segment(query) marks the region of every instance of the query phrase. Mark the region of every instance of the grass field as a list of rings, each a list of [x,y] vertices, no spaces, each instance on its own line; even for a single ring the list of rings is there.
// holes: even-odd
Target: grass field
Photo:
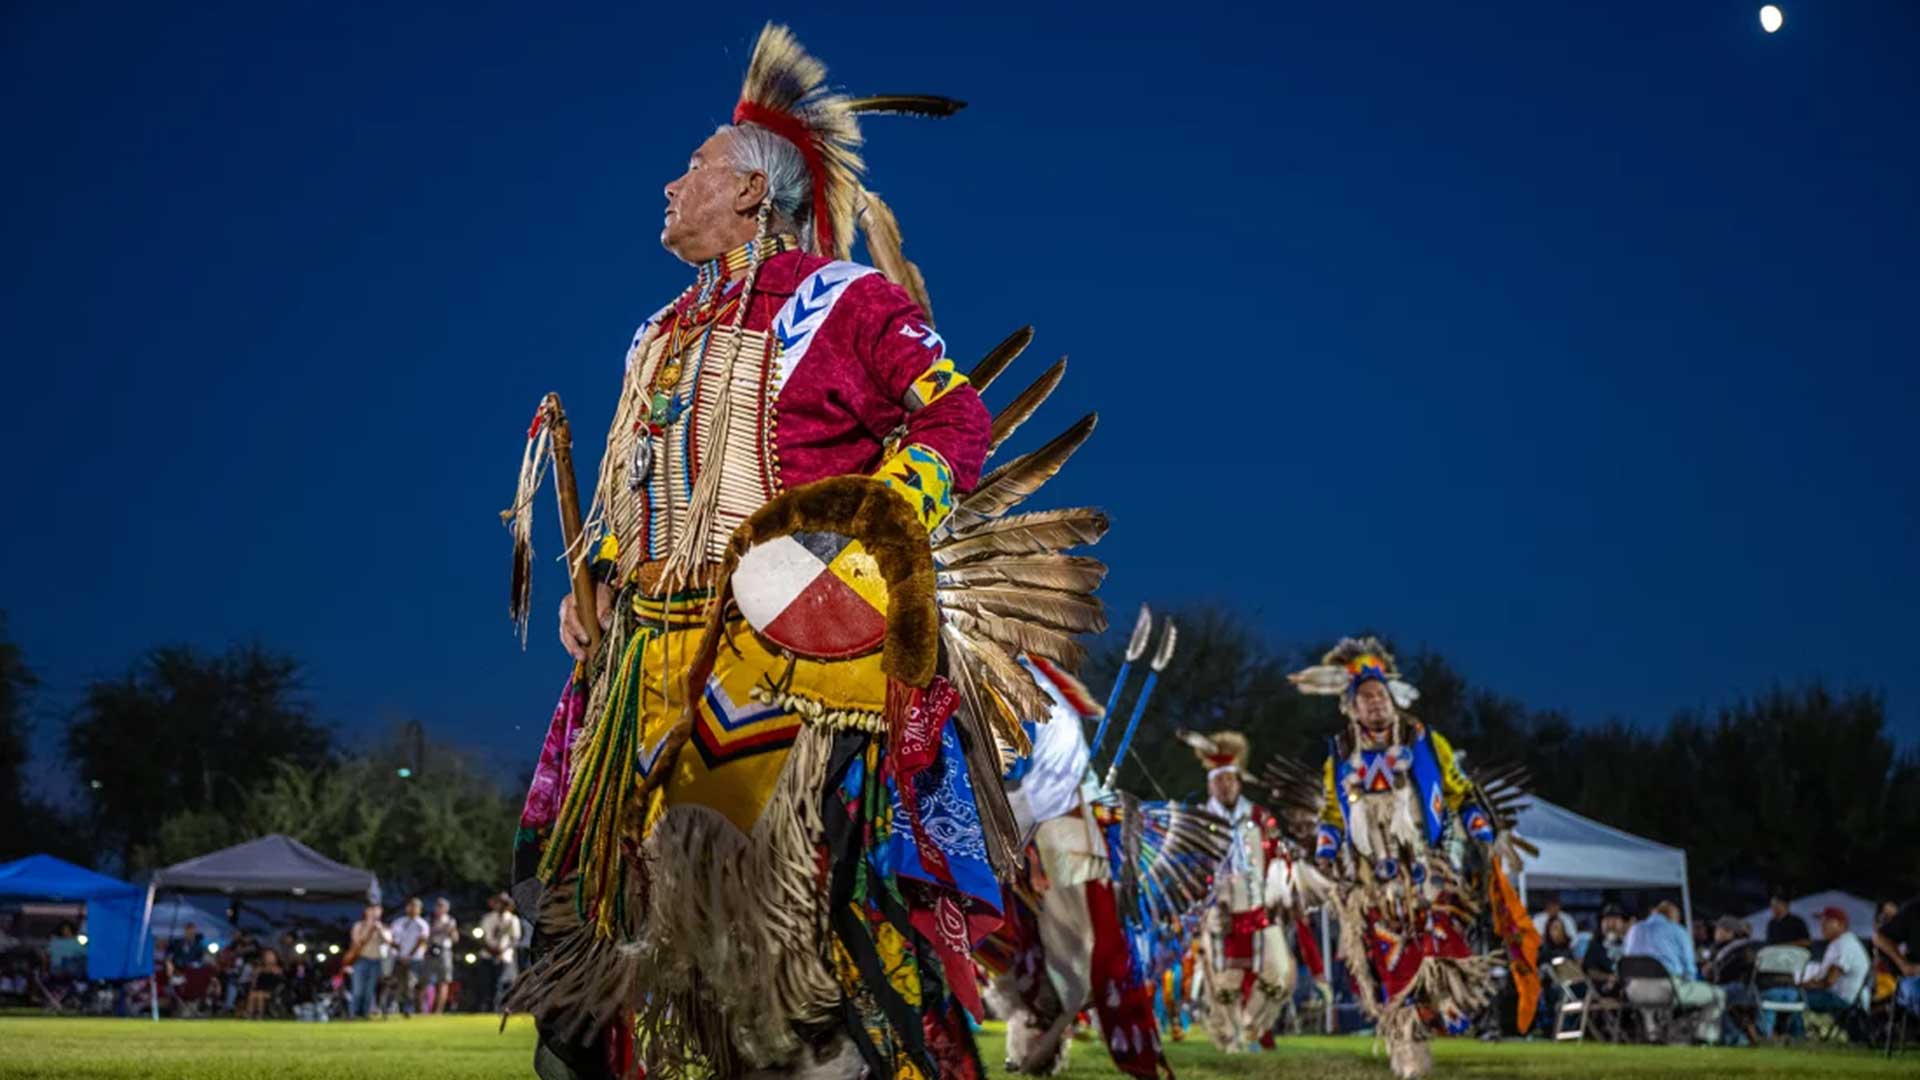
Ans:
[[[533,1039],[530,1021],[516,1017],[502,1033],[494,1017],[464,1016],[362,1023],[300,1024],[286,1022],[98,1020],[0,1016],[0,1079],[137,1078],[170,1080],[528,1080]],[[1892,1061],[1864,1050],[1834,1047],[1799,1050],[1706,1049],[1522,1043],[1487,1044],[1455,1040],[1436,1043],[1438,1078],[1583,1078],[1832,1077],[1911,1077],[1920,1072],[1920,1055],[1910,1052]],[[1254,1077],[1296,1077],[1312,1080],[1388,1080],[1384,1059],[1372,1057],[1372,1040],[1357,1038],[1287,1038],[1274,1053],[1227,1058],[1199,1041],[1174,1044],[1169,1054],[1182,1080]],[[1095,1043],[1076,1044],[1068,1078],[1118,1077]],[[992,1074],[1001,1074],[1002,1046],[997,1027],[988,1028],[980,1047]]]

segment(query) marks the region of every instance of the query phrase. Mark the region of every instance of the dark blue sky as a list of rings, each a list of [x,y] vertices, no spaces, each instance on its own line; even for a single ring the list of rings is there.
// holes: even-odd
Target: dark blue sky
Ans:
[[[1920,699],[1911,687],[1920,497],[1914,462],[1920,284],[1920,7],[1904,0],[1788,4],[1784,31],[1762,35],[1751,2],[1511,3],[1297,4],[1044,12],[1037,4],[937,18],[779,11],[852,89],[950,92],[973,105],[953,122],[870,121],[871,184],[896,206],[954,351],[970,358],[1024,321],[1039,325],[1036,353],[1074,356],[1053,420],[1100,408],[1102,429],[1047,496],[1110,507],[1111,604],[1213,598],[1244,606],[1279,641],[1315,640],[1368,624],[1443,650],[1480,683],[1584,718],[1646,721],[1809,677],[1884,688],[1903,737],[1920,737]],[[392,5],[33,5],[9,7],[0,73],[7,115],[4,390],[15,462],[0,549],[11,628],[48,681],[44,714],[155,642],[260,639],[304,658],[320,712],[352,734],[404,713],[515,764],[531,753],[565,668],[550,622],[563,578],[543,570],[531,651],[521,654],[505,619],[508,540],[500,527],[531,406],[550,388],[565,394],[594,459],[632,326],[686,280],[656,244],[662,185],[730,106],[762,8],[626,4],[592,15],[520,4],[396,14]],[[558,550],[543,504],[542,554]]]

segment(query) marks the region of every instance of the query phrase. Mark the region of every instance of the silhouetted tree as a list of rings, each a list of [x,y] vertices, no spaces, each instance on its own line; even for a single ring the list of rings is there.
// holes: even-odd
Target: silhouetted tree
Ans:
[[[314,718],[300,694],[299,667],[293,659],[250,644],[211,657],[186,646],[161,647],[144,656],[125,676],[90,683],[64,740],[88,803],[99,845],[120,851],[133,864],[134,849],[153,850],[162,820],[185,811],[233,817],[269,761],[283,760],[299,768],[318,768],[330,758],[332,734]]]

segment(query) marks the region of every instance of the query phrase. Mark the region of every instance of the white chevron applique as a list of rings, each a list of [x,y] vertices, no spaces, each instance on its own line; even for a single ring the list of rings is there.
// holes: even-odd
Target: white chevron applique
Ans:
[[[804,279],[773,320],[771,331],[780,345],[774,364],[777,386],[783,385],[806,353],[816,332],[825,322],[848,285],[861,278],[879,272],[873,268],[846,261],[835,261],[820,268]]]

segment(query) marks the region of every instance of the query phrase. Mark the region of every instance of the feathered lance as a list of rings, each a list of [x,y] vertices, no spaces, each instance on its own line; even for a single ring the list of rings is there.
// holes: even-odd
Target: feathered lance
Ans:
[[[1116,676],[1098,727],[1089,747],[1089,762],[1094,761],[1102,745],[1127,681],[1131,665],[1144,655],[1150,642],[1152,622],[1150,609],[1146,604],[1142,604],[1126,650],[1122,664]]]
[[[555,480],[559,514],[577,614],[588,637],[588,655],[598,655],[602,637],[589,557],[581,550],[583,526],[572,455],[570,426],[558,395],[550,392],[539,405],[530,429],[514,506],[500,515],[514,532],[513,588],[509,614],[521,628],[523,643],[531,596],[531,531],[532,509],[546,458],[551,457]]]
[[[1161,645],[1151,662],[1148,677],[1136,702],[1127,726],[1105,777],[1104,787],[1110,789],[1114,786],[1118,772],[1133,739],[1160,674],[1171,660],[1177,640],[1177,628],[1170,619],[1165,622]]]

